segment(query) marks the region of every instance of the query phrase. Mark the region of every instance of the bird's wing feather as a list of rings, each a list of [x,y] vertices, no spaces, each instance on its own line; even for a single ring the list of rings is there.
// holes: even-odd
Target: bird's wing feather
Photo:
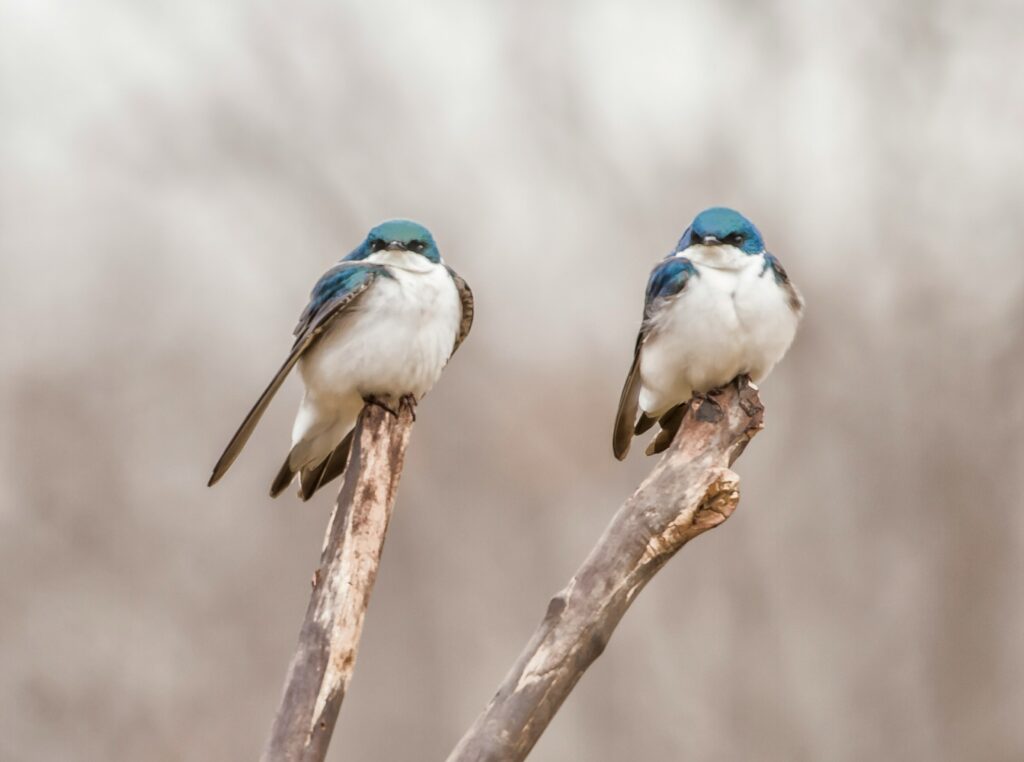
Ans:
[[[474,300],[472,292],[466,281],[451,268],[446,267],[455,284],[461,301],[461,320],[452,351],[453,355],[471,331],[474,316]]]
[[[330,269],[314,286],[309,303],[301,315],[295,331],[296,338],[291,351],[273,378],[247,415],[227,446],[214,468],[208,484],[212,486],[224,475],[248,440],[275,394],[299,359],[323,333],[336,317],[352,308],[377,278],[387,272],[381,265],[351,262],[343,262]]]
[[[620,460],[624,459],[628,453],[638,410],[640,383],[639,365],[640,351],[643,339],[643,329],[637,337],[633,360],[621,393],[616,417],[613,438],[613,451],[616,458]]]
[[[776,282],[786,292],[788,305],[798,317],[802,316],[804,305],[803,299],[799,292],[793,284],[777,257],[766,251],[764,253],[765,265],[762,271],[762,277],[770,268]]]
[[[628,453],[638,412],[640,387],[640,355],[642,347],[652,329],[652,319],[665,304],[683,291],[688,281],[699,274],[690,260],[679,255],[662,261],[652,272],[647,286],[643,320],[636,340],[633,361],[621,393],[613,433],[613,451],[616,458],[622,461]]]

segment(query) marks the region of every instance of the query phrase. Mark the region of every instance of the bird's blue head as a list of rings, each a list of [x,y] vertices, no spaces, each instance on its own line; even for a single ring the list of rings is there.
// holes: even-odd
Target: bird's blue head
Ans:
[[[750,221],[737,211],[724,207],[713,207],[698,213],[677,244],[676,252],[680,252],[693,245],[717,246],[722,245],[731,246],[749,255],[761,254],[766,247],[759,231]]]
[[[410,220],[396,219],[383,222],[371,229],[362,244],[345,259],[360,260],[365,259],[376,253],[391,251],[395,252],[406,251],[423,256],[428,260],[435,263],[440,262],[441,256],[433,237],[427,228]]]

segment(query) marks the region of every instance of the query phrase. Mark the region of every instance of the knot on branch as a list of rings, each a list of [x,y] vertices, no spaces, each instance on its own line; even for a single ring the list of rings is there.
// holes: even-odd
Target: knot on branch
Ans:
[[[739,500],[739,476],[727,468],[714,468],[708,472],[709,481],[703,495],[696,504],[686,501],[675,516],[662,530],[650,537],[640,561],[641,566],[656,560],[664,561],[694,537],[723,523],[734,512]]]
[[[693,524],[702,531],[716,527],[728,519],[735,509],[739,501],[739,476],[729,469],[722,469],[717,479],[709,486],[702,501],[698,507],[693,517]]]

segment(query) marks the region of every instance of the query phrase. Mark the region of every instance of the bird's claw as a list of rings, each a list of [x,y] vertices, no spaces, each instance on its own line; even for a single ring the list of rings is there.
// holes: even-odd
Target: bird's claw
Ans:
[[[417,420],[415,410],[417,403],[415,396],[411,394],[401,395],[398,401],[397,409],[393,408],[389,404],[379,397],[375,395],[369,395],[364,397],[364,401],[367,405],[371,405],[379,407],[386,411],[396,418],[400,416],[401,411],[405,409],[409,410],[413,421]]]
[[[742,389],[746,386],[752,386],[756,389],[749,374],[744,373],[738,375],[728,383],[711,389],[702,394],[694,394],[695,397],[707,399],[723,395],[730,386],[735,385],[738,389]]]
[[[395,417],[398,417],[398,412],[377,396],[373,395],[364,397],[364,402],[368,405],[372,405],[381,408]]]
[[[715,397],[721,395],[725,390],[721,388],[716,388],[703,393],[694,393],[690,405],[696,420],[707,422],[718,422],[724,413],[721,405]]]
[[[416,409],[417,401],[414,395],[410,394],[406,394],[400,398],[399,405],[400,410],[403,408],[408,409],[414,423],[417,419],[415,409]]]

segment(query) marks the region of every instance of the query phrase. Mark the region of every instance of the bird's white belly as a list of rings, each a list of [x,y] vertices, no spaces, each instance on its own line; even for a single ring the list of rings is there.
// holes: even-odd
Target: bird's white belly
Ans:
[[[388,269],[395,278],[380,277],[360,299],[354,310],[337,321],[300,362],[300,370],[309,396],[315,397],[318,408],[330,407],[332,401],[347,407],[355,402],[354,398],[372,395],[398,397],[411,393],[419,400],[435,384],[452,352],[461,318],[461,304],[457,290],[447,270],[441,265],[433,265],[427,269],[415,271],[393,267]]]
[[[763,379],[787,350],[795,334],[798,318],[788,304],[786,292],[777,284],[771,271],[763,272],[763,258],[753,256],[749,265],[737,270],[724,270],[696,265],[699,275],[688,282],[685,289],[656,317],[641,351],[640,366],[641,382],[640,407],[650,415],[661,415],[673,406],[690,398],[694,392],[703,392],[724,385],[740,374],[749,374],[756,380]]]

